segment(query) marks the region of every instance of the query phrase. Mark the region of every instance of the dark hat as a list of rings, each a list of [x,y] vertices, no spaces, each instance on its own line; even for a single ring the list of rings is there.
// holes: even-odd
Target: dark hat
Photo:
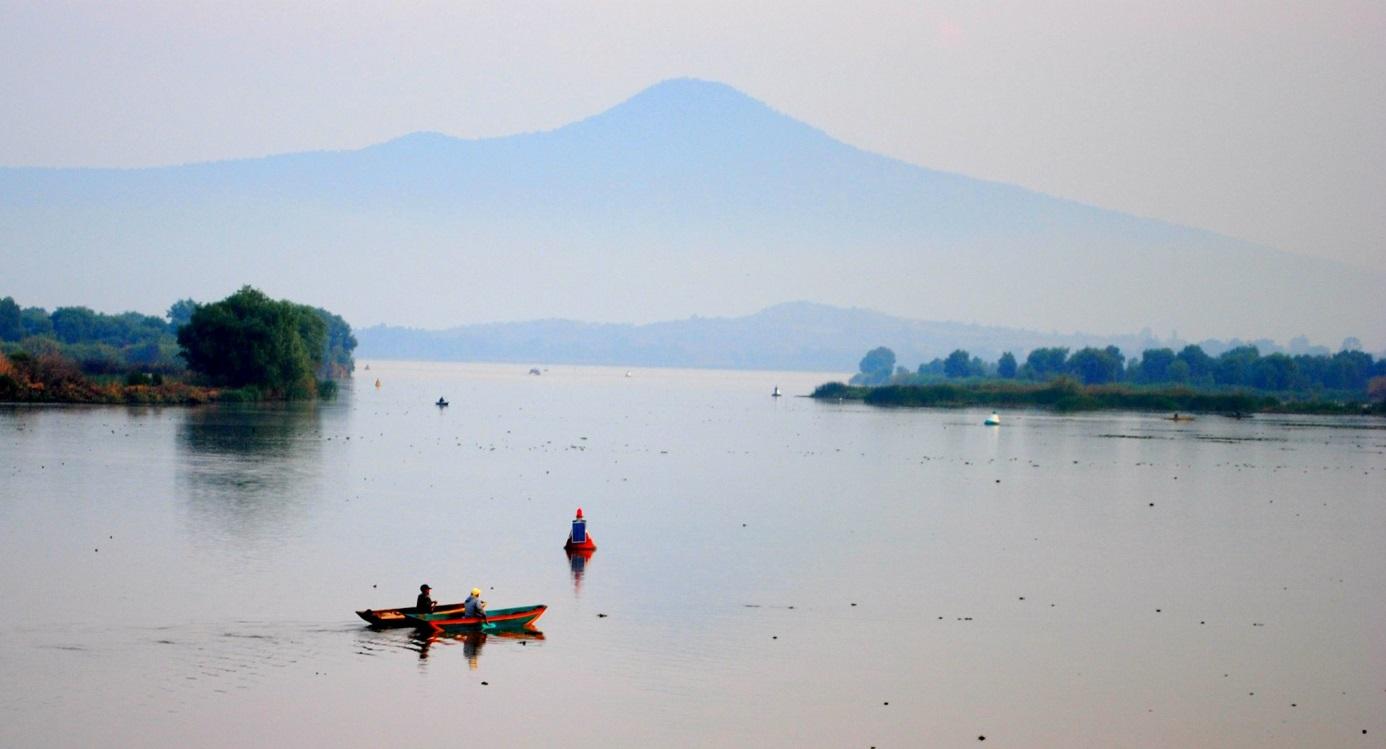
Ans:
[[[423,584],[420,586],[420,590],[423,591],[431,590],[431,587],[427,584]]]

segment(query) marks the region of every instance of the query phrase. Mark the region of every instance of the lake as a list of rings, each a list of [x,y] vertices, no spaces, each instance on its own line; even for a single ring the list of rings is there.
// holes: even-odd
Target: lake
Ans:
[[[370,362],[336,400],[319,404],[158,408],[0,406],[0,674],[0,746],[374,746],[488,741],[500,746],[877,746],[1152,747],[1383,746],[1386,729],[1386,423],[1382,419],[1266,416],[1171,422],[1158,414],[1003,412],[1001,428],[982,427],[984,411],[887,410],[794,397],[839,374],[551,367],[534,377],[526,366]],[[372,631],[352,611],[410,604],[425,581],[440,602],[460,601],[476,585],[494,608],[546,602],[540,637],[426,638],[402,630]],[[599,549],[585,564],[561,550],[578,506]]]

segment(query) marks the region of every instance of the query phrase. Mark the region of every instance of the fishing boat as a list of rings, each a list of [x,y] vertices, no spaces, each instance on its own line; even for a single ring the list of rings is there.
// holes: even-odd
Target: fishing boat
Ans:
[[[991,415],[984,420],[984,425],[991,426],[1000,426],[1000,418],[997,412],[993,411]]]
[[[439,612],[428,614],[418,613],[406,614],[407,619],[414,621],[416,626],[429,629],[435,632],[499,631],[524,629],[530,626],[543,615],[547,608],[543,603],[520,607],[489,610],[485,618],[463,616],[461,611],[447,613]]]
[[[777,398],[782,396],[779,386],[775,386],[772,392],[772,397],[777,397]]]
[[[449,402],[442,397],[440,397],[435,404],[437,407],[443,408],[449,406]]]
[[[370,609],[356,611],[357,615],[372,625],[381,628],[392,628],[415,627],[421,626],[419,622],[407,617],[422,613],[418,607],[405,607],[401,608],[376,610]],[[464,603],[434,605],[433,614],[450,615],[460,615],[464,608]]]

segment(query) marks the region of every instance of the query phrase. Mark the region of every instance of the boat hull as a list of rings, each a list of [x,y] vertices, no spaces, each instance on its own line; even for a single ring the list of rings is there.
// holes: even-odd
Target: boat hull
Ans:
[[[418,626],[437,632],[500,631],[527,629],[544,614],[547,608],[543,603],[534,605],[488,611],[486,619],[462,616],[460,612],[453,613],[407,614],[407,618],[416,622]]]
[[[373,626],[381,628],[401,628],[422,626],[417,620],[410,619],[408,615],[424,613],[416,607],[406,607],[402,608],[374,610],[370,609],[355,611],[358,616]],[[433,614],[450,615],[460,615],[464,608],[464,603],[450,603],[452,604],[436,605],[433,610]]]

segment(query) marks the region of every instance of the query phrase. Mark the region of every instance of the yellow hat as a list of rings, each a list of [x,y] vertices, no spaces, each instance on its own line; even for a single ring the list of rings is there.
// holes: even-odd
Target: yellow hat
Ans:
[[[473,596],[478,596],[482,593],[481,589],[477,588],[473,588],[471,592],[472,597]]]

